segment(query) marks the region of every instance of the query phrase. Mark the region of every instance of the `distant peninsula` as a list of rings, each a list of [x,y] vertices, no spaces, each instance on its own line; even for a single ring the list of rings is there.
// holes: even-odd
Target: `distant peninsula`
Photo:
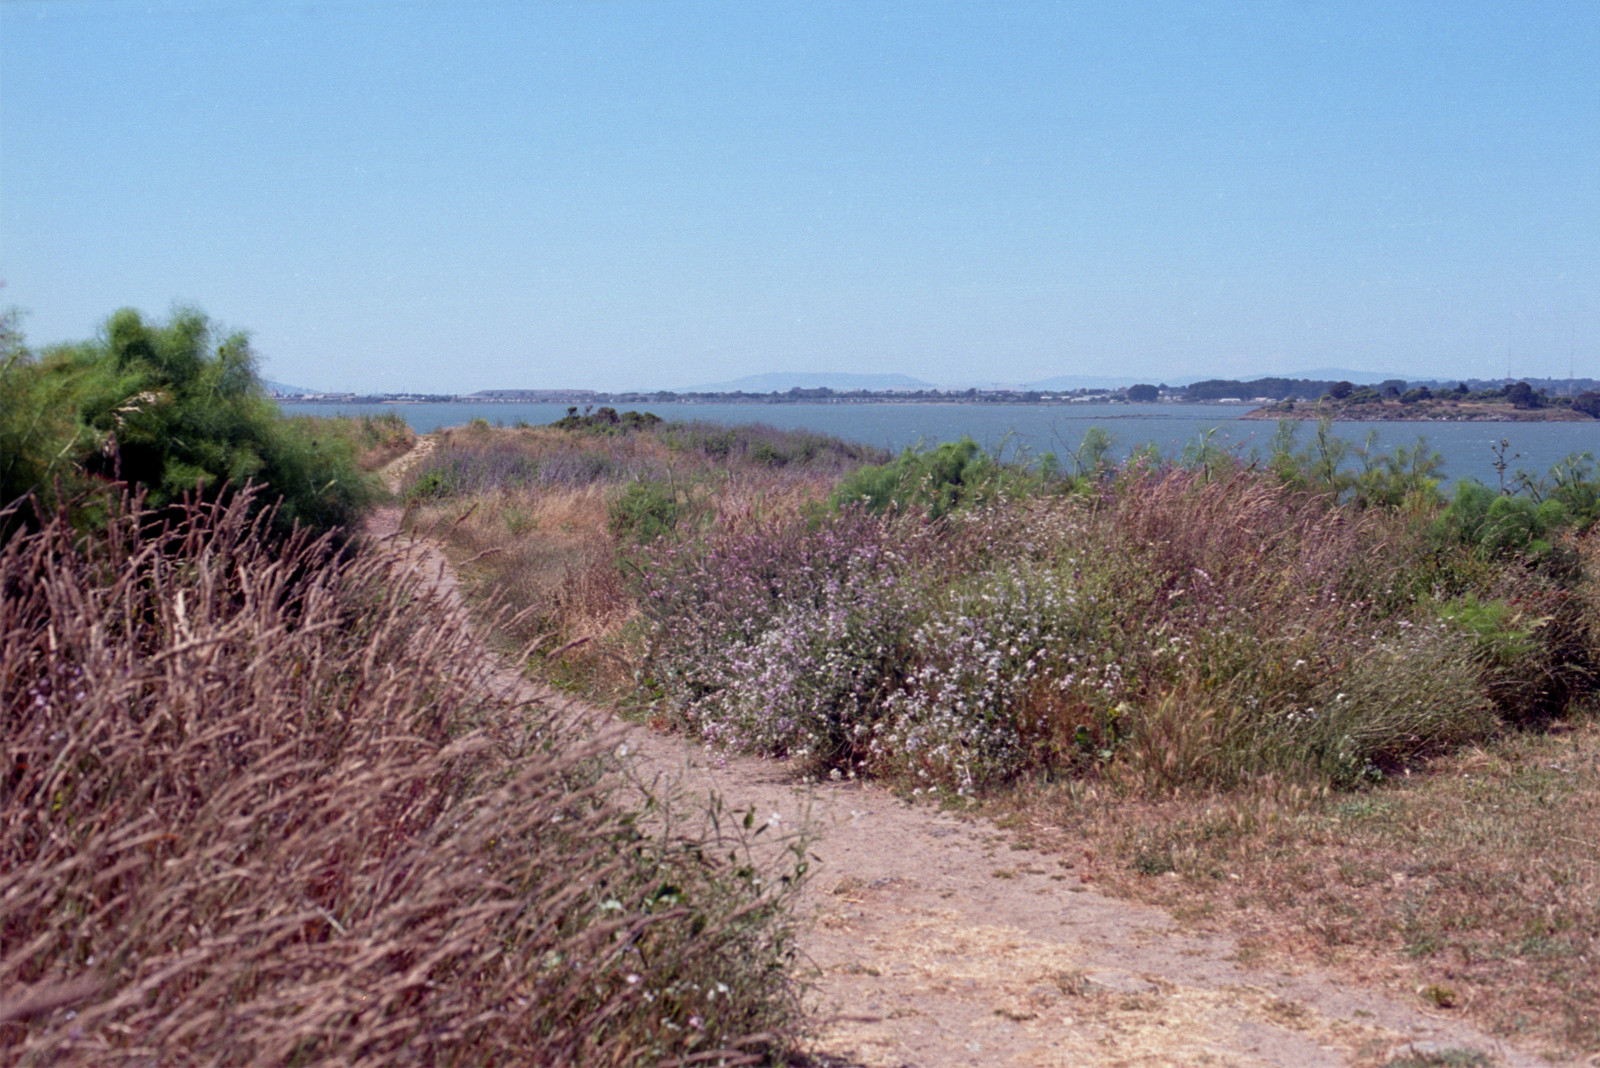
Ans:
[[[1454,389],[1435,390],[1427,387],[1380,390],[1372,387],[1354,388],[1343,382],[1315,400],[1286,398],[1245,413],[1241,419],[1275,420],[1279,419],[1353,421],[1481,422],[1586,421],[1600,418],[1600,392],[1589,390],[1557,396],[1535,389],[1527,382],[1517,382],[1498,389],[1473,390],[1463,384]]]

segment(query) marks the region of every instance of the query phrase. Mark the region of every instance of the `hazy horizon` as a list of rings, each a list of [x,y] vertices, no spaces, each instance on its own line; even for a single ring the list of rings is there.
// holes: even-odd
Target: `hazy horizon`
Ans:
[[[1600,377],[1600,7],[1585,3],[1130,4],[708,3],[313,0],[292,5],[223,0],[5,0],[0,8],[0,303],[19,307],[34,345],[87,337],[121,305],[160,317],[182,302],[251,332],[267,378],[335,391],[461,393],[494,388],[662,389],[802,367],[953,382],[1026,382],[1065,376],[1256,378],[1311,367],[1365,368],[1410,379]]]

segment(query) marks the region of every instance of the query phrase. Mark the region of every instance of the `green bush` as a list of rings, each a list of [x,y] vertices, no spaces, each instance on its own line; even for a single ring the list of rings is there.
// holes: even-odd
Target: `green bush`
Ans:
[[[688,488],[673,480],[642,479],[629,483],[609,507],[609,529],[614,536],[640,544],[645,544],[699,522],[706,515],[706,507],[694,499]]]
[[[601,407],[592,414],[579,415],[576,407],[569,407],[566,416],[550,424],[557,429],[604,434],[615,434],[652,428],[662,423],[661,417],[649,412],[628,411],[620,414],[612,407]]]
[[[120,481],[145,491],[150,505],[165,508],[196,492],[210,500],[252,482],[266,488],[260,503],[277,506],[275,523],[283,530],[297,523],[319,530],[351,524],[374,490],[358,469],[351,443],[282,418],[258,378],[247,334],[222,332],[199,310],[179,307],[165,323],[148,322],[133,308],[115,312],[98,338],[51,349],[37,358],[13,341],[0,369],[0,438],[5,454],[2,505],[36,493],[47,507],[56,504],[58,482],[68,498],[97,485]],[[79,497],[79,517],[92,521],[93,507]]]
[[[452,491],[445,474],[439,470],[432,470],[421,473],[404,492],[404,499],[407,504],[450,496]]]
[[[0,316],[0,509],[34,493],[47,511],[57,504],[57,485],[68,491],[78,488],[82,475],[69,459],[81,432],[74,417],[74,405],[67,380],[46,376],[36,357],[24,346],[15,311]]]
[[[1313,439],[1304,448],[1296,449],[1300,424],[1296,420],[1282,419],[1265,458],[1257,458],[1284,486],[1326,494],[1335,501],[1352,503],[1358,508],[1384,507],[1419,514],[1430,513],[1443,502],[1439,489],[1444,460],[1420,436],[1412,447],[1399,446],[1392,454],[1378,451],[1375,431],[1360,445],[1335,436],[1331,420],[1319,420]]]
[[[1528,496],[1501,494],[1474,480],[1467,480],[1459,484],[1454,498],[1434,524],[1435,535],[1444,540],[1471,546],[1488,555],[1523,554],[1534,556],[1548,554],[1552,547],[1551,539],[1557,531],[1568,525],[1571,517],[1560,500],[1552,498],[1537,502]]]
[[[1551,486],[1548,492],[1549,499],[1558,500],[1567,511],[1570,521],[1578,533],[1586,533],[1600,518],[1600,477],[1596,476],[1593,456],[1588,453],[1570,455],[1552,467],[1550,473]]]
[[[288,422],[304,431],[319,448],[331,442],[355,455],[357,464],[362,471],[376,471],[411,449],[418,437],[398,412],[389,411],[377,415],[367,414],[356,416],[293,416]]]
[[[858,503],[879,514],[891,507],[924,509],[932,519],[1000,497],[1012,480],[1025,473],[1019,468],[1008,468],[983,451],[971,437],[964,437],[956,441],[943,443],[931,450],[909,447],[895,460],[886,464],[864,466],[842,480],[831,497],[835,508]]]

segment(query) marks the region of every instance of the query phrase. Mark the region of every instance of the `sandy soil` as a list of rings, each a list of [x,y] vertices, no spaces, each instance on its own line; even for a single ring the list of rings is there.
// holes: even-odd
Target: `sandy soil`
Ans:
[[[691,794],[718,793],[730,811],[751,808],[777,828],[809,828],[813,875],[801,899],[802,945],[815,1029],[809,1048],[815,1064],[832,1068],[941,1068],[958,1065],[1081,1066],[1141,1065],[1312,1066],[1383,1065],[1396,1058],[1455,1050],[1477,1050],[1503,1066],[1544,1065],[1550,1061],[1506,1045],[1405,991],[1368,988],[1315,969],[1287,971],[1245,966],[1228,938],[1186,932],[1161,911],[1101,895],[1073,871],[1073,858],[1021,848],[992,824],[910,804],[868,783],[798,783],[782,763],[720,754],[573,702],[500,667],[487,682],[510,695],[556,703],[595,730],[619,731],[620,747],[642,780],[673,784]],[[453,572],[435,547],[398,535],[400,509],[388,507],[372,517],[368,528],[429,576],[439,612],[462,611]]]

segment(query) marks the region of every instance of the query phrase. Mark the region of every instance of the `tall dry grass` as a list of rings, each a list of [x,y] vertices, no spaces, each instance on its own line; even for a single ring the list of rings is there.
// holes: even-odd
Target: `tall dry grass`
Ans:
[[[784,907],[788,881],[721,860],[737,843],[640,830],[639,816],[613,802],[592,741],[576,737],[547,707],[501,704],[482,685],[487,664],[463,623],[434,611],[414,576],[387,556],[299,534],[273,545],[243,496],[227,507],[192,504],[180,521],[157,527],[135,506],[114,517],[103,539],[81,541],[60,521],[9,541],[0,554],[0,697],[7,751],[0,772],[0,1047],[11,1064],[534,1064],[751,1063],[782,1047],[796,1019]]]
[[[729,428],[700,423],[670,423],[644,431],[599,433],[540,427],[496,428],[472,425],[440,431],[434,453],[406,475],[404,527],[440,540],[452,554],[485,616],[497,616],[505,648],[531,652],[547,678],[615,698],[632,688],[637,664],[620,638],[638,611],[626,579],[634,546],[615,520],[618,504],[632,486],[658,489],[682,500],[683,527],[740,528],[778,518],[792,519],[828,497],[840,472],[879,454],[873,450],[803,431],[783,431],[761,426]]]

